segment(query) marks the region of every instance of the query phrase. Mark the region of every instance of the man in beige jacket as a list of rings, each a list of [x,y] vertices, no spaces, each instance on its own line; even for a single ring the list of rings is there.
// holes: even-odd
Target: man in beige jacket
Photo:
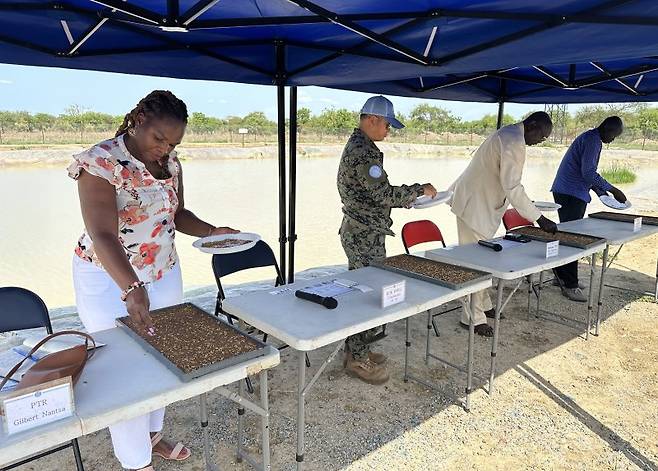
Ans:
[[[525,192],[521,179],[526,156],[526,145],[534,145],[544,141],[552,131],[552,123],[548,114],[543,112],[535,112],[521,122],[501,128],[486,139],[480,146],[466,169],[450,188],[454,193],[450,203],[452,212],[457,216],[458,239],[460,244],[476,243],[479,239],[492,239],[500,224],[503,215],[509,204],[513,207],[527,220],[537,222],[541,228],[550,232],[555,232],[557,228],[554,222],[542,216]],[[474,312],[470,313],[468,303],[464,302],[461,324],[468,328],[469,314],[473,316],[476,334],[489,337],[493,335],[493,330],[487,323],[487,317],[493,318],[495,313],[489,295],[485,290],[474,294]]]

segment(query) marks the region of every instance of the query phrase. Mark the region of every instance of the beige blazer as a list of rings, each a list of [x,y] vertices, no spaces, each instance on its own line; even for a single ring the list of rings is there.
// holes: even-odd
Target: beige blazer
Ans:
[[[526,194],[521,179],[526,155],[523,122],[501,128],[486,139],[477,150],[468,166],[450,188],[454,193],[450,202],[452,212],[474,230],[487,237],[493,237],[499,226],[504,213],[510,203],[525,218],[530,221],[535,221],[542,215]]]

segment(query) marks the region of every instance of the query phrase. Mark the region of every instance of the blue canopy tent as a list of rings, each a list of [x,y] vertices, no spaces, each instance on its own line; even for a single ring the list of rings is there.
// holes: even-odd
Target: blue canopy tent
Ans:
[[[286,272],[285,242],[289,241],[289,280],[293,280],[295,228],[295,172],[296,86],[313,85],[417,97],[501,103],[508,101],[531,103],[650,101],[658,98],[658,3],[651,0],[559,0],[541,3],[515,0],[410,0],[402,3],[389,0],[363,0],[348,2],[337,0],[77,0],[55,1],[24,0],[0,2],[0,63],[70,68],[191,79],[200,79],[276,85],[278,107],[280,246],[281,269]],[[290,225],[287,229],[286,199],[284,86],[291,88],[290,179]]]

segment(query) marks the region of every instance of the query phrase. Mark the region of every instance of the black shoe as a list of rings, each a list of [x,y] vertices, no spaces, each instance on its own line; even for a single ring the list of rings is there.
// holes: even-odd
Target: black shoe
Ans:
[[[490,319],[495,319],[495,309],[492,309],[484,311],[485,316]],[[501,313],[499,320],[505,319],[505,315]]]
[[[474,329],[475,334],[485,337],[492,337],[494,333],[493,328],[489,326],[489,325],[485,323],[486,324],[480,324],[475,326]],[[467,330],[469,329],[469,325],[464,324],[460,322],[461,327]]]

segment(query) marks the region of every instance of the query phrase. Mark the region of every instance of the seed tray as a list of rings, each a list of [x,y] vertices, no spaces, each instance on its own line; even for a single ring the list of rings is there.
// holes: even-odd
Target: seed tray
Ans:
[[[143,348],[154,356],[176,375],[182,381],[186,382],[198,377],[265,355],[266,344],[244,333],[235,327],[190,303],[185,303],[156,310],[150,312],[156,332],[154,336],[150,336],[136,328],[129,316],[117,318],[117,324],[125,330]]]
[[[558,231],[554,234],[545,231],[538,227],[527,226],[514,229],[511,232],[525,235],[531,239],[543,242],[559,241],[561,245],[569,246],[581,249],[586,249],[599,244],[605,242],[604,238],[588,235],[564,231]]]
[[[588,216],[591,218],[603,219],[615,221],[633,223],[635,218],[642,217],[642,225],[658,225],[658,217],[653,216],[639,215],[603,211],[601,212],[590,213]]]
[[[402,254],[386,258],[383,262],[372,263],[372,266],[389,271],[445,287],[455,290],[463,288],[491,278],[491,274],[481,271],[450,264],[412,255]]]

